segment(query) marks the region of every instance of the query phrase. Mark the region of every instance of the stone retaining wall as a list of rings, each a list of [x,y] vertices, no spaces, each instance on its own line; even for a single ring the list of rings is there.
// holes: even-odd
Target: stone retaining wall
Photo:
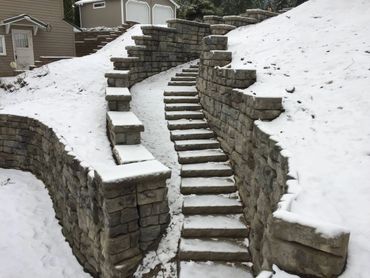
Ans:
[[[53,130],[37,120],[25,117],[10,115],[0,115],[0,168],[11,168],[29,171],[44,182],[52,199],[56,215],[62,227],[62,232],[72,248],[73,252],[85,269],[95,277],[129,277],[140,262],[145,251],[151,248],[158,241],[168,222],[169,212],[166,195],[166,180],[170,175],[169,169],[155,160],[127,165],[112,166],[94,170],[78,159],[60,137]]]
[[[114,70],[128,70],[126,84],[120,85],[123,87],[128,87],[149,77],[179,65],[199,58],[201,50],[201,43],[203,38],[211,34],[210,25],[206,24],[178,19],[168,20],[168,27],[152,26],[142,26],[143,35],[132,37],[135,41],[135,46],[129,46],[126,48],[128,53],[128,58],[113,57],[111,60],[114,64]]]
[[[289,166],[288,159],[276,141],[266,132],[259,127],[256,120],[272,120],[281,114],[282,108],[282,98],[266,98],[248,94],[237,89],[247,88],[256,81],[256,72],[252,70],[233,69],[227,66],[232,61],[232,53],[227,51],[227,36],[208,36],[203,41],[202,52],[200,62],[200,72],[196,82],[205,114],[212,128],[216,133],[223,149],[229,156],[234,169],[236,182],[245,208],[244,214],[251,227],[250,238],[250,248],[255,274],[264,269],[271,269],[272,263],[293,273],[323,277],[329,277],[336,276],[342,272],[346,261],[349,233],[341,227],[336,227],[327,223],[312,223],[290,212],[290,203],[295,196],[293,189],[297,188],[296,181],[289,176]],[[333,231],[328,233],[322,231]]]

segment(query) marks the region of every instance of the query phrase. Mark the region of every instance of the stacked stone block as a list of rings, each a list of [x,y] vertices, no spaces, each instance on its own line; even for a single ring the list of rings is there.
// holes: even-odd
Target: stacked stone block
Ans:
[[[79,160],[64,143],[62,138],[55,134],[53,130],[37,120],[25,117],[10,115],[0,115],[0,167],[19,169],[31,172],[44,182],[52,199],[56,215],[62,227],[62,232],[72,248],[73,252],[85,270],[95,277],[129,277],[140,261],[144,252],[156,242],[165,228],[169,218],[166,194],[166,180],[170,175],[170,170],[155,160],[94,170]]]
[[[293,273],[323,277],[331,277],[340,274],[345,264],[349,235],[348,231],[342,230],[335,236],[329,236],[318,233],[315,228],[308,225],[298,225],[272,215],[280,206],[287,191],[287,185],[292,179],[289,175],[288,158],[283,155],[281,147],[265,132],[255,124],[255,120],[272,120],[281,114],[282,108],[282,98],[259,97],[239,90],[248,87],[256,81],[256,72],[252,70],[243,70],[233,69],[227,66],[232,61],[231,53],[226,51],[227,47],[227,37],[221,36],[209,36],[203,40],[199,74],[197,81],[197,86],[204,111],[210,125],[217,135],[223,149],[229,155],[235,174],[235,180],[245,207],[244,214],[251,227],[250,234],[250,251],[252,256],[254,269],[256,273],[264,269],[270,269],[272,264],[276,264]]]
[[[154,26],[142,26],[143,36],[134,36],[135,46],[127,46],[128,58],[111,57],[115,71],[127,71],[125,80],[120,86],[129,87],[138,82],[146,78],[179,65],[199,58],[201,50],[201,42],[204,37],[210,35],[210,25],[208,24],[189,21],[178,19],[168,20],[168,27]],[[107,83],[112,86],[117,86],[115,80],[119,77],[110,76]],[[124,79],[121,75],[120,79]]]

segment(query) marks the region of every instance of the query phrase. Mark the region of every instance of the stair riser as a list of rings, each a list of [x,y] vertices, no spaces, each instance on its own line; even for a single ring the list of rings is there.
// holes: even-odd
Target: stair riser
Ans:
[[[214,187],[209,186],[207,187],[181,187],[181,193],[185,195],[196,194],[227,194],[236,192],[236,186]]]
[[[217,261],[238,262],[246,262],[250,260],[250,255],[246,252],[226,253],[228,252],[215,252],[185,251],[181,251],[180,250],[179,255],[180,260],[202,261]]]
[[[181,106],[170,106],[166,105],[165,107],[165,111],[199,111],[203,108],[199,105],[200,106],[185,106],[187,105]]]
[[[181,176],[184,177],[224,177],[232,175],[233,173],[231,169],[230,170],[226,170],[222,169],[223,170],[191,170],[193,171],[183,170],[181,172]]]
[[[210,156],[192,157],[179,157],[178,161],[179,161],[180,164],[193,164],[197,163],[216,162],[226,162],[228,159],[229,158],[225,155],[221,155],[217,156]]]
[[[168,86],[194,86],[196,85],[196,81],[170,81],[168,84]]]
[[[174,115],[167,115],[166,113],[165,118],[167,120],[171,120],[188,119],[192,119],[194,120],[199,119],[203,119],[204,117],[204,115],[202,114],[193,114],[185,115],[187,114],[181,115],[182,114]]]
[[[194,91],[168,91],[164,93],[164,96],[197,96],[198,94],[198,92]]]
[[[190,99],[184,98],[168,99],[165,98],[164,101],[166,103],[198,103],[199,101],[199,99],[198,98]]]
[[[201,139],[210,139],[214,137],[214,134],[212,133],[208,134],[195,134],[177,135],[171,135],[171,139],[172,141],[179,140],[184,140]]]
[[[206,123],[200,123],[198,124],[193,124],[179,125],[175,125],[169,124],[168,127],[171,130],[185,130],[190,129],[207,128],[208,126],[208,124]]]
[[[183,229],[182,232],[182,236],[188,238],[198,238],[196,237],[203,238],[212,238],[212,237],[216,238],[220,237],[222,238],[226,237],[237,238],[244,238],[248,237],[248,230],[246,229]]]
[[[176,76],[179,77],[196,77],[199,75],[196,73],[188,73],[190,72],[186,73],[182,72],[183,73],[177,73]]]
[[[175,150],[178,151],[186,151],[199,150],[212,149],[216,149],[220,147],[220,145],[217,141],[217,143],[207,144],[189,145],[182,145],[184,146],[175,145]]]
[[[241,206],[229,206],[227,207],[184,207],[183,206],[182,211],[184,215],[194,215],[219,214],[227,214],[242,213],[243,210]]]
[[[172,76],[171,81],[191,81],[196,82],[196,77],[173,77]]]

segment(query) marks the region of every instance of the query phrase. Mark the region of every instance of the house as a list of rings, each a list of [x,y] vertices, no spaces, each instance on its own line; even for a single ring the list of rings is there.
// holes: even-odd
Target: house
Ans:
[[[165,24],[167,20],[176,18],[176,11],[179,6],[175,1],[171,0],[81,0],[76,2],[76,4],[80,10],[80,23],[82,28],[89,28],[101,26],[110,27],[115,27],[130,21],[137,22],[143,24]]]
[[[74,37],[74,31],[72,26],[63,20],[63,0],[39,0],[35,1],[25,0],[0,0],[0,76],[5,76],[14,75],[15,72],[22,71],[32,68],[37,60],[44,58],[56,59],[61,56],[66,57],[75,56]]]

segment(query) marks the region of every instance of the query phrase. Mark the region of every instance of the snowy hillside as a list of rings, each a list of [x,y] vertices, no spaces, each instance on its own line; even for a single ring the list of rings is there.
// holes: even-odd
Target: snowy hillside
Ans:
[[[257,82],[245,91],[256,93],[259,96],[283,96],[285,112],[277,119],[268,123],[259,122],[259,126],[273,135],[290,154],[291,174],[297,179],[300,189],[293,205],[292,211],[313,221],[322,221],[340,225],[349,229],[351,233],[347,268],[342,277],[368,277],[363,272],[370,260],[370,242],[368,238],[370,234],[370,171],[370,100],[369,96],[370,80],[370,2],[363,0],[346,1],[312,0],[289,12],[256,25],[239,28],[229,33],[229,48],[233,53],[232,67],[237,68],[257,68]]]
[[[127,55],[125,46],[134,44],[130,36],[142,34],[140,25],[136,25],[114,41],[96,53],[91,55],[53,63],[27,73],[24,80],[28,85],[14,92],[6,92],[0,89],[0,113],[17,114],[37,118],[63,136],[79,157],[90,165],[95,166],[100,163],[114,163],[110,146],[106,134],[106,108],[105,93],[106,79],[103,75],[112,68],[111,56],[122,57]],[[11,83],[18,78],[6,78],[4,82]]]

